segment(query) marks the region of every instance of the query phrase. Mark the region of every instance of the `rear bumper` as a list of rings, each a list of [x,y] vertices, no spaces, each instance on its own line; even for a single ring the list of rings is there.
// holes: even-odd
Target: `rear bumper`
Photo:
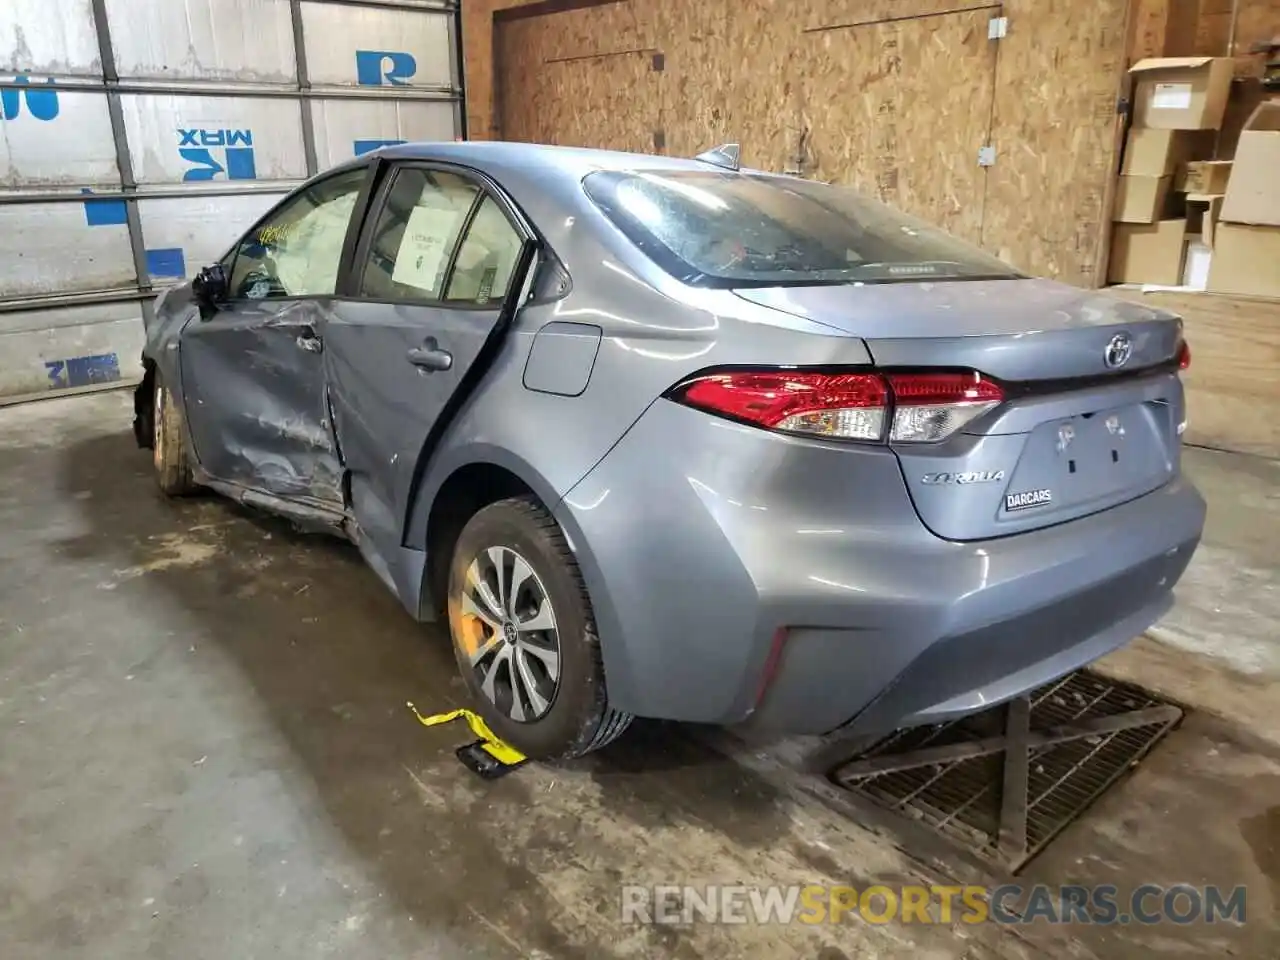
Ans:
[[[896,459],[887,449],[842,447],[775,435],[723,421],[664,401],[655,405],[559,506],[556,514],[569,534],[593,599],[612,703],[639,715],[698,722],[751,724],[788,733],[823,733],[844,725],[870,734],[961,715],[1007,699],[1098,658],[1143,631],[1170,606],[1171,592],[1198,543],[1205,515],[1204,501],[1183,478],[1130,503],[1059,526],[991,541],[958,543],[938,539],[920,525]],[[780,628],[787,629],[779,653],[770,654]]]

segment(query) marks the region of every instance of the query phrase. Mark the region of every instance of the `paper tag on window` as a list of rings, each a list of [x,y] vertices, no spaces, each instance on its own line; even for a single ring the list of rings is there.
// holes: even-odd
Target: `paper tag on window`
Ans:
[[[1191,106],[1192,98],[1192,83],[1156,83],[1151,103],[1152,109],[1186,109]]]
[[[462,214],[456,210],[417,206],[410,214],[398,252],[392,279],[395,283],[433,292],[437,290],[440,272],[443,268],[449,245]]]
[[[496,279],[497,271],[496,267],[490,267],[485,269],[482,275],[476,297],[477,302],[482,303],[486,303],[492,295],[494,284]]]

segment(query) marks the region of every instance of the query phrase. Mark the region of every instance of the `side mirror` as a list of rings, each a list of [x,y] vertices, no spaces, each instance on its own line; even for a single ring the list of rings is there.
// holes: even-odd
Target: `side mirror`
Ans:
[[[214,312],[218,304],[225,300],[228,287],[228,279],[223,264],[217,263],[202,269],[192,282],[192,292],[201,309],[202,315],[206,317]]]

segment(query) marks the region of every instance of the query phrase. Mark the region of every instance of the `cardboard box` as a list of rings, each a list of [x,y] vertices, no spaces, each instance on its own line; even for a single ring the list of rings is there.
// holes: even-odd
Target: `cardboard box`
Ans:
[[[1144,58],[1129,69],[1133,79],[1133,122],[1135,126],[1152,128],[1193,130],[1218,129],[1221,125],[1229,96],[1234,67],[1233,58],[1196,57]]]
[[[1151,223],[1163,218],[1167,214],[1172,183],[1172,177],[1122,176],[1118,180],[1112,219],[1117,222],[1138,223]]]
[[[1182,193],[1205,195],[1222,195],[1226,192],[1232,168],[1232,161],[1193,161],[1185,164],[1182,168],[1175,188]]]
[[[1214,136],[1212,132],[1198,131],[1166,130],[1136,127],[1131,127],[1127,136],[1121,172],[1126,175],[1161,176],[1174,174],[1187,162],[1212,158],[1214,149]]]
[[[1259,104],[1245,125],[1237,146],[1233,168],[1222,211],[1222,219],[1230,222],[1263,225],[1280,225],[1280,101],[1270,101]]]
[[[1213,292],[1274,297],[1280,297],[1280,227],[1225,223],[1219,223],[1207,288]]]
[[[1223,204],[1223,197],[1219,195],[1187,194],[1187,209],[1188,233],[1197,234],[1205,245],[1212,250]]]
[[[1112,245],[1108,275],[1110,283],[1145,283],[1175,286],[1181,282],[1187,224],[1185,219],[1159,221],[1151,224],[1118,224],[1113,228]]]
[[[1212,249],[1197,236],[1188,236],[1187,241],[1181,286],[1197,290],[1205,290],[1212,259]]]

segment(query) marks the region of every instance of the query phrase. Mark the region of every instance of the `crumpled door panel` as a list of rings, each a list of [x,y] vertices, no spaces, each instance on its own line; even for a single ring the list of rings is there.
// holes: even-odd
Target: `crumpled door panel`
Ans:
[[[303,498],[341,508],[341,472],[328,413],[322,347],[315,328],[324,308],[312,301],[235,304],[207,320],[188,325],[180,349],[188,419],[197,457],[203,469],[215,478],[288,498]]]

